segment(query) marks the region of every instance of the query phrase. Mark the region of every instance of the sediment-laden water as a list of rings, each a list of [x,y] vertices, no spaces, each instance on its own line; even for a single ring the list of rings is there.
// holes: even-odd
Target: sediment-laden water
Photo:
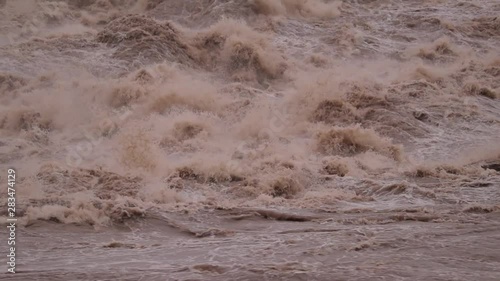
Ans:
[[[500,280],[500,2],[493,0],[456,1],[446,0],[71,0],[0,0],[0,178],[5,188],[0,189],[0,206],[7,206],[7,168],[16,168],[17,254],[16,274],[1,274],[3,280]],[[2,207],[0,223],[7,223],[7,207]],[[7,252],[6,237],[1,247]]]

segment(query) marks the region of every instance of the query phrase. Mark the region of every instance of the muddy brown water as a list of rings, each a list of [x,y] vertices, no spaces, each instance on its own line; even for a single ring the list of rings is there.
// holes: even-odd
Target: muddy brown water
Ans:
[[[7,183],[7,168],[16,168],[16,263],[16,274],[6,273],[7,240],[1,245],[2,280],[500,280],[500,61],[500,5],[498,1],[302,0],[82,0],[76,1],[0,0],[0,180]],[[0,205],[7,206],[7,187],[0,190]],[[7,225],[7,207],[0,209],[0,223]],[[9,235],[4,227],[0,237]]]

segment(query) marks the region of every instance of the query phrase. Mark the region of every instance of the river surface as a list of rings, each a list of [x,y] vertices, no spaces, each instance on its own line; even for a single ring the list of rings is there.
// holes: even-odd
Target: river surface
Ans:
[[[5,184],[0,193],[0,225],[8,225],[7,169],[16,169],[16,274],[6,273],[7,229],[0,229],[2,280],[415,280],[500,280],[500,2],[496,0],[340,0],[0,0],[0,180]]]

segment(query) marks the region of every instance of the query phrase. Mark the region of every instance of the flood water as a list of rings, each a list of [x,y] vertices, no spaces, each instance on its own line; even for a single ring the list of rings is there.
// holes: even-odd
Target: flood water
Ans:
[[[0,193],[0,224],[8,225],[7,169],[16,169],[16,274],[6,273],[8,228],[1,229],[1,280],[500,280],[500,2],[496,0],[342,0],[0,0],[0,179],[4,183]]]

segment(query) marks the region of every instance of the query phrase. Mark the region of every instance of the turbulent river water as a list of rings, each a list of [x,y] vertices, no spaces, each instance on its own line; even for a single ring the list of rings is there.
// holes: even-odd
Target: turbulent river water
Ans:
[[[0,204],[2,280],[500,280],[500,2],[496,0],[342,0],[0,0]],[[6,273],[8,210],[7,169],[16,169],[17,254],[16,274]]]

